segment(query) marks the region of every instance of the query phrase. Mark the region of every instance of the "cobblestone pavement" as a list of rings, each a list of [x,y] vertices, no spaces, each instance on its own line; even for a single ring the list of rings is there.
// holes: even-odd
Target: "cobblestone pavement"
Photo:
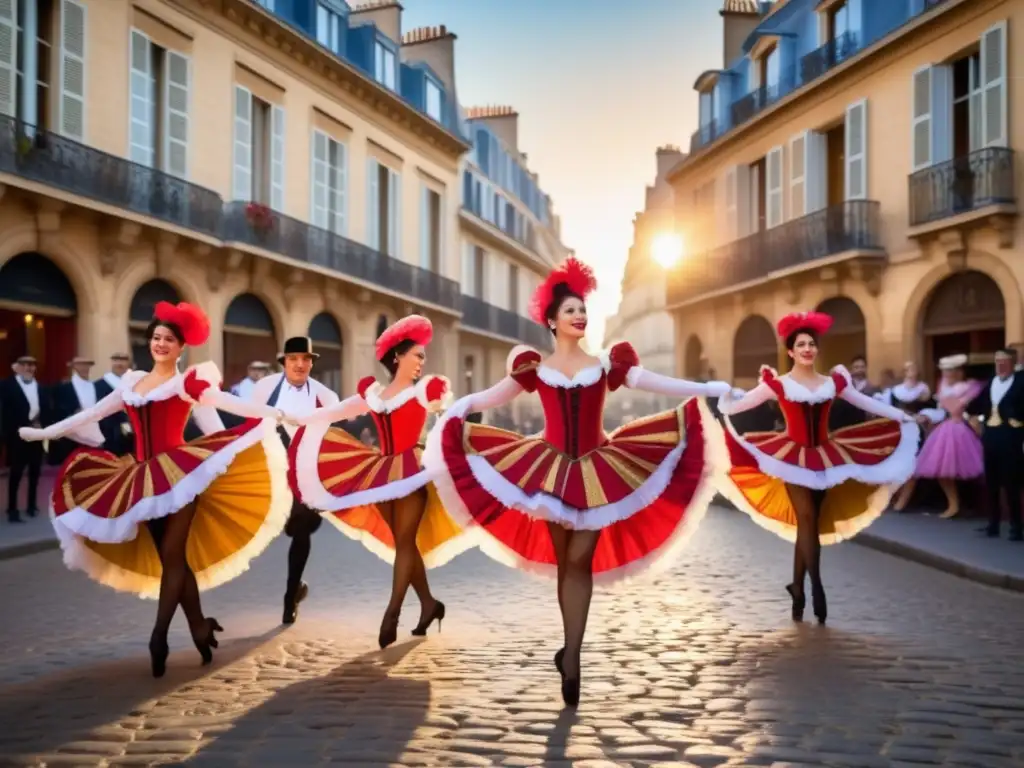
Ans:
[[[376,632],[391,578],[388,567],[326,526],[315,538],[309,576],[313,591],[296,626],[278,629],[287,544],[278,541],[243,578],[206,596],[206,608],[228,629],[214,665],[203,669],[182,628],[173,635],[169,674],[160,682],[149,678],[145,645],[155,605],[97,588],[79,574],[67,573],[53,551],[0,563],[4,616],[0,633],[0,765],[62,765],[310,766],[327,764],[429,766],[921,766],[1021,766],[1024,760],[1024,596],[984,587],[853,545],[828,548],[824,558],[832,615],[828,627],[790,624],[785,592],[792,550],[736,513],[716,510],[703,524],[677,570],[653,583],[632,583],[596,596],[584,657],[583,702],[576,714],[562,708],[551,656],[561,643],[552,584],[500,567],[473,551],[431,575],[434,590],[449,606],[443,633],[376,652]],[[401,631],[409,631],[419,611],[410,599]]]

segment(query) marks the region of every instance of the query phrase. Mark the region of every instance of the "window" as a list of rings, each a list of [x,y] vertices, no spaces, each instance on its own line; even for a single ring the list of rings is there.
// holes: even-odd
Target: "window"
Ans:
[[[426,114],[437,122],[442,122],[442,107],[441,88],[432,80],[428,78],[426,81]]]
[[[508,288],[508,309],[513,312],[519,313],[519,268],[516,264],[509,263]]]
[[[827,190],[827,204],[831,206],[841,203],[845,200],[845,189],[846,185],[845,176],[846,160],[845,151],[846,138],[845,123],[841,123],[827,132],[825,137],[827,158],[826,184]]]
[[[749,166],[750,190],[749,210],[751,214],[752,231],[757,232],[767,230],[767,173],[766,158],[762,158]]]
[[[850,11],[845,0],[843,0],[832,5],[827,12],[827,40],[839,40],[850,31]]]
[[[703,128],[709,126],[715,121],[714,90],[700,92],[699,98],[700,126]]]
[[[780,55],[778,46],[772,46],[761,58],[759,63],[760,69],[760,83],[762,88],[770,89],[778,86],[780,72],[779,68],[780,60]]]
[[[483,248],[475,245],[473,255],[473,270],[472,274],[473,280],[472,286],[473,286],[474,295],[481,300],[485,299],[486,254]]]
[[[85,7],[74,0],[4,0],[0,5],[0,114],[11,116],[29,125],[59,132],[76,140],[84,139],[85,79]],[[55,93],[50,86],[60,90]]]
[[[465,394],[469,394],[473,392],[473,377],[475,365],[475,358],[471,355],[466,355],[464,358],[464,363],[463,367],[464,373],[464,380]]]
[[[268,10],[273,12],[275,9],[275,0],[255,0],[256,4],[261,6]]]
[[[233,194],[234,200],[248,200],[268,205],[279,212],[284,210],[284,111],[282,107],[267,102],[254,95],[245,87],[236,85]]]
[[[133,162],[184,178],[188,177],[189,112],[189,59],[180,53],[160,47],[139,30],[131,29],[130,111],[129,156]]]
[[[421,207],[421,223],[420,236],[421,240],[420,267],[437,273],[441,272],[442,236],[442,196],[437,192],[424,184],[422,188]]]
[[[340,235],[346,234],[347,228],[346,205],[347,173],[347,147],[321,131],[313,130],[312,207],[311,221],[313,225]]]
[[[981,147],[981,122],[982,116],[981,103],[982,97],[980,49],[954,62],[952,66],[953,87],[952,124],[954,158],[963,156]]]
[[[318,3],[317,8],[316,31],[317,41],[326,48],[337,54],[341,53],[341,41],[344,28],[341,15],[323,3]]]
[[[371,157],[368,161],[367,179],[368,181],[367,204],[368,216],[368,245],[384,254],[394,257],[400,257],[400,220],[401,178],[399,173]]]
[[[396,58],[394,50],[378,39],[375,45],[375,79],[388,88],[392,90],[396,90]]]

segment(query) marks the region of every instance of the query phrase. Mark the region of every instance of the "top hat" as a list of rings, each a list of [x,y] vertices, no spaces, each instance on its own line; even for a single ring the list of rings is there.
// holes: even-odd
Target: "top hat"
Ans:
[[[278,363],[283,363],[286,356],[290,354],[308,355],[315,360],[319,358],[319,354],[314,352],[312,341],[309,337],[293,337],[286,340],[283,351],[277,356]]]

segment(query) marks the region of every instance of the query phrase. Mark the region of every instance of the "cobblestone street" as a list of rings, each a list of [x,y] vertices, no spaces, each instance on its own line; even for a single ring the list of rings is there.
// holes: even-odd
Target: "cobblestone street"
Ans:
[[[733,512],[710,513],[677,570],[653,583],[633,583],[596,596],[584,653],[583,701],[576,714],[563,710],[551,656],[561,643],[553,585],[507,569],[472,551],[431,575],[434,592],[449,606],[444,632],[377,652],[376,633],[390,583],[390,568],[327,526],[317,535],[307,579],[313,591],[296,626],[282,631],[279,622],[287,543],[278,541],[243,578],[206,596],[205,606],[227,629],[213,667],[202,668],[179,618],[166,679],[152,680],[145,647],[156,606],[105,590],[64,569],[55,551],[0,562],[4,617],[0,633],[0,765],[94,765],[301,766],[325,764],[435,766],[797,766],[1020,766],[1024,756],[1024,597],[978,585],[851,544],[825,550],[824,564],[832,614],[828,627],[790,624],[784,585],[788,580],[792,549]],[[404,638],[419,614],[411,598],[401,625]]]

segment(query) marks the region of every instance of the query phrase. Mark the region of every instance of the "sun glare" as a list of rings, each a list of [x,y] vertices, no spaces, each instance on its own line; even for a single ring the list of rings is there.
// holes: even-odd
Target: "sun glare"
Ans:
[[[652,254],[655,260],[664,268],[671,268],[682,258],[683,252],[683,242],[681,237],[675,234],[666,233],[656,237],[652,245]]]

